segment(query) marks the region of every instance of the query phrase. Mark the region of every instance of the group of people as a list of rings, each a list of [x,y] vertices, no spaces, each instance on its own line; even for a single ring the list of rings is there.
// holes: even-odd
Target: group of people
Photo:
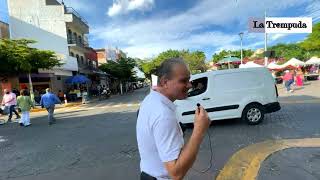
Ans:
[[[294,84],[299,87],[303,86],[304,82],[304,75],[301,69],[296,70],[298,71],[290,70],[286,70],[284,76],[283,75],[283,80],[285,87],[288,93],[289,92],[293,92],[293,89],[291,88],[292,84]]]
[[[17,95],[11,91],[7,89],[4,89],[4,93],[1,105],[4,107],[1,113],[2,114],[6,114],[4,111],[7,111],[7,115],[8,113],[9,114],[7,122],[12,122],[12,120],[13,112],[16,116],[17,121],[19,118],[19,122],[20,126],[22,126],[27,127],[31,125],[30,118],[30,112],[31,108],[34,108],[34,103],[30,96],[30,92],[26,89],[21,89],[20,94],[17,98]],[[41,97],[40,104],[42,108],[46,108],[48,112],[48,119],[49,125],[53,125],[56,121],[54,117],[53,117],[55,106],[55,104],[61,104],[60,100],[56,95],[51,92],[50,88],[46,88],[46,94],[42,95]],[[20,112],[21,110],[21,117],[19,114],[16,109],[16,106]]]

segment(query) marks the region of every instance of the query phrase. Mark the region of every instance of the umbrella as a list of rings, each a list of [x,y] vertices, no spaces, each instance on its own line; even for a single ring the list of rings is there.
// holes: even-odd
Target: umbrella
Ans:
[[[217,64],[231,63],[235,62],[239,62],[239,64],[241,60],[239,58],[230,56],[228,57],[224,57],[223,59],[219,60]]]
[[[65,82],[69,84],[85,83],[90,82],[90,81],[86,76],[80,75],[75,75],[77,76],[73,76],[67,79]]]
[[[307,61],[306,64],[311,65],[316,64],[320,64],[320,58],[314,57],[313,57]]]

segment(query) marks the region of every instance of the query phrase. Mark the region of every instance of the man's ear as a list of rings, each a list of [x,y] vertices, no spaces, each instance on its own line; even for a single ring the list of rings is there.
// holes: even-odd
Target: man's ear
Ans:
[[[166,77],[162,77],[160,80],[160,86],[166,88],[167,86],[168,79]]]

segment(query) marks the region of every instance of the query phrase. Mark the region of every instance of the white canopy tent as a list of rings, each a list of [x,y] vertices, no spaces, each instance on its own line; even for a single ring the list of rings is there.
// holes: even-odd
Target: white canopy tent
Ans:
[[[302,61],[295,58],[291,58],[289,61],[282,65],[285,67],[291,65],[292,66],[296,66],[294,67],[299,66],[304,66],[305,64],[306,63]]]
[[[239,68],[251,68],[260,67],[264,67],[260,65],[253,62],[254,61],[249,61],[251,62],[247,62],[246,64],[240,64]]]
[[[281,69],[286,66],[275,64],[277,63],[271,62],[272,63],[268,64],[267,68],[272,69]]]
[[[320,63],[320,58],[316,57],[313,57],[309,59],[306,63],[308,65],[312,65],[316,64],[319,65]]]

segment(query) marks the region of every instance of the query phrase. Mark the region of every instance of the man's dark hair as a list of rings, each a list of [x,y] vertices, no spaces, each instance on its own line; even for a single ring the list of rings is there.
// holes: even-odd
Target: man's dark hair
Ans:
[[[173,67],[178,64],[188,66],[182,58],[171,58],[169,59],[164,60],[161,64],[157,69],[156,74],[158,77],[158,79],[157,84],[160,85],[160,82],[162,78],[166,78],[170,79],[172,75]]]
[[[29,96],[29,94],[28,90],[24,89],[23,88],[20,92],[21,95],[24,96]]]

